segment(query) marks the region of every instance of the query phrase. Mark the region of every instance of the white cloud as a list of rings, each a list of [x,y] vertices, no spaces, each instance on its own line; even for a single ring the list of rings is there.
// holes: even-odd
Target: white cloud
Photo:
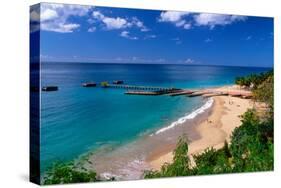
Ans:
[[[98,11],[93,11],[92,15],[94,16],[92,17],[99,19],[103,19],[105,16]]]
[[[181,59],[177,61],[178,63],[183,64],[196,64],[201,63],[191,58],[187,58],[185,59],[181,60],[183,59]]]
[[[177,45],[182,44],[182,43],[181,39],[177,37],[178,38],[173,38],[171,39],[173,42],[174,40]]]
[[[161,12],[160,17],[158,20],[160,22],[169,22],[175,24],[176,27],[181,27],[185,29],[189,29],[191,28],[191,24],[183,18],[191,13],[187,12],[183,12],[171,11],[164,11],[166,12]]]
[[[33,21],[39,22],[40,20],[40,16],[38,12],[40,11],[37,9],[35,9],[31,11],[30,14],[30,20]]]
[[[178,22],[177,21],[175,25],[178,27],[184,26],[185,24],[185,20],[182,20]]]
[[[217,14],[202,13],[200,14],[194,15],[194,20],[196,25],[199,26],[207,26],[211,28],[209,29],[213,29],[215,26],[220,25],[222,26],[232,24],[233,22],[242,21],[246,20],[248,18],[244,16],[227,15]]]
[[[130,36],[128,31],[122,31],[120,35],[122,37],[132,40],[138,40],[138,38],[136,37]]]
[[[228,15],[216,14],[203,13],[199,14],[194,14],[187,12],[167,11],[163,12],[161,12],[160,16],[158,19],[159,22],[168,22],[172,23],[177,27],[179,27],[185,29],[190,29],[194,26],[207,26],[211,29],[218,25],[226,25],[234,23],[234,22],[243,21],[247,19],[247,17],[245,16]]]
[[[149,59],[138,57],[134,57],[136,56],[132,57],[133,58],[129,59],[129,62],[133,62],[144,63],[162,63],[166,62],[166,59],[162,58],[154,59]]]
[[[34,24],[30,24],[30,33],[32,33],[40,30],[40,25],[37,23],[32,23]]]
[[[102,20],[103,22],[106,26],[106,28],[110,30],[113,29],[117,29],[126,28],[127,26],[127,21],[124,19],[119,17],[115,18],[106,17]]]
[[[146,39],[153,39],[157,37],[157,36],[153,34],[151,35],[147,35],[143,38]]]
[[[120,36],[124,37],[128,37],[129,32],[128,31],[124,31],[122,32],[121,32]]]
[[[145,27],[146,28],[141,28],[141,31],[144,32],[150,31],[150,29],[149,29]]]
[[[48,20],[54,19],[58,17],[58,16],[57,12],[51,9],[46,9],[42,12],[41,13],[40,18],[42,22]]]
[[[189,30],[187,29],[191,29],[192,25],[189,23],[185,23],[187,24],[184,24],[183,28]]]
[[[74,31],[76,29],[80,27],[80,25],[79,24],[71,23],[59,23],[54,25],[50,24],[41,24],[41,29],[46,31],[50,31],[62,33],[70,33]]]
[[[166,12],[161,12],[159,20],[161,22],[172,22],[177,23],[181,21],[182,21],[182,17],[187,15],[191,13],[186,12],[170,11],[164,11]]]
[[[110,30],[117,29],[121,29],[133,27],[139,28],[142,32],[150,31],[149,30],[138,18],[134,17],[129,19],[130,18],[112,17],[106,16],[99,11],[94,11],[92,14],[93,18],[103,23],[106,29]],[[94,20],[89,20],[92,22],[94,22]]]
[[[41,16],[40,14],[41,28],[42,30],[56,32],[65,33],[69,33],[73,32],[80,27],[80,24],[68,21],[70,17],[75,16],[81,17],[87,15],[90,9],[90,7],[88,6],[74,5],[52,4],[47,3],[49,4],[42,3],[41,6]]]
[[[90,27],[88,30],[88,32],[95,32],[96,31],[96,27]]]
[[[40,23],[39,25],[40,19],[40,14],[39,16],[40,10],[40,6],[38,5],[33,5],[32,7],[31,5],[30,12],[30,33],[32,33],[40,30]]]
[[[158,64],[165,63],[167,59],[161,58],[149,59],[141,57],[134,56],[128,57],[120,57],[120,56],[113,58],[115,57],[110,58],[108,57],[104,57],[84,56],[79,56],[75,55],[69,56],[53,56],[42,54],[40,56],[41,60],[54,62],[63,61],[83,62],[87,62],[104,63],[109,63],[107,62],[114,63],[150,63],[148,64],[155,63],[160,63]]]
[[[195,62],[193,59],[189,58],[185,60],[184,63],[191,64]]]
[[[135,17],[134,16],[129,24],[129,25],[132,24],[130,25],[135,26],[139,28],[141,28],[139,29],[143,32],[146,32],[150,30],[143,24],[144,23],[137,18]]]

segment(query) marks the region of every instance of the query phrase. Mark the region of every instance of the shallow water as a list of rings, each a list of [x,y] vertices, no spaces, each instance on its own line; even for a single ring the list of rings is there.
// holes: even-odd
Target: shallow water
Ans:
[[[189,142],[196,140],[200,137],[195,130],[195,126],[206,119],[212,109],[213,98],[202,100],[206,103],[202,106],[196,109],[191,113],[189,113],[167,126],[156,131],[151,134],[145,134],[131,142],[124,145],[118,147],[114,147],[109,145],[101,148],[89,156],[89,160],[91,161],[91,164],[87,164],[85,166],[90,169],[95,169],[100,175],[103,178],[115,177],[116,179],[123,180],[131,180],[140,179],[143,175],[145,170],[152,169],[147,162],[148,157],[152,155],[161,151],[165,151],[174,149],[179,137],[183,135],[187,137]]]
[[[176,135],[171,137],[164,136],[166,131],[162,132],[164,127],[171,126],[173,122],[180,121],[180,118],[186,116],[202,106],[206,102],[199,97],[190,98],[183,96],[172,97],[168,96],[139,96],[125,95],[123,89],[85,88],[81,87],[81,83],[90,81],[94,81],[98,83],[102,81],[124,80],[125,84],[137,85],[188,88],[201,88],[218,86],[232,84],[236,76],[241,76],[256,72],[266,71],[268,69],[258,68],[228,67],[218,66],[197,66],[175,65],[152,65],[130,64],[100,64],[78,63],[42,63],[41,78],[41,85],[55,85],[59,86],[59,90],[55,92],[41,92],[41,99],[41,171],[45,171],[54,161],[67,161],[75,159],[82,155],[91,151],[99,154],[96,157],[104,158],[109,157],[107,161],[116,160],[116,156],[129,150],[131,153],[130,146],[135,147],[136,142],[138,150],[132,150],[132,155],[129,157],[134,161],[129,168],[134,168],[139,165],[150,150],[145,142],[139,141],[147,139],[157,144],[157,139],[161,140],[165,139],[175,140]],[[102,162],[102,160],[95,160],[99,161],[95,168],[105,172],[107,168]],[[154,137],[148,136],[158,132],[164,133]],[[126,175],[127,167],[122,173]],[[137,155],[139,159],[134,159],[134,155]],[[122,161],[115,162],[123,165]],[[139,154],[144,152],[144,157]],[[178,134],[182,131],[174,131]],[[176,126],[179,130],[181,126]]]

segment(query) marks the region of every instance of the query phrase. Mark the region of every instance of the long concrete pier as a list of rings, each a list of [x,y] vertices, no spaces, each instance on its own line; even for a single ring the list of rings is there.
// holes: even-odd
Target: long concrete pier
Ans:
[[[125,94],[130,95],[155,95],[153,96],[165,94],[165,92],[153,91],[142,91],[138,90],[140,91],[129,91],[125,92]]]
[[[235,89],[229,90],[221,89],[217,88],[205,89],[189,90],[191,89],[183,89],[171,87],[165,87],[149,86],[129,85],[125,85],[123,81],[116,81],[112,83],[114,84],[109,84],[109,82],[105,81],[106,82],[101,82],[100,86],[103,88],[116,88],[128,90],[124,94],[131,95],[164,95],[175,96],[184,95],[190,97],[195,97],[200,96],[204,97],[221,96],[226,96],[226,95],[245,98],[252,98],[253,96],[252,92],[250,91],[243,91]]]
[[[182,89],[174,88],[157,87],[153,86],[144,86],[128,85],[121,85],[113,84],[109,84],[105,86],[102,87],[107,88],[118,88],[132,90],[140,90],[157,91],[182,91]]]
[[[178,93],[179,91],[179,89],[169,88],[165,89],[157,90],[129,90],[126,92],[125,93],[125,94],[132,95],[160,95],[169,94]]]
[[[189,95],[195,92],[196,91],[190,90],[182,90],[168,94],[170,96],[174,96],[185,95]]]

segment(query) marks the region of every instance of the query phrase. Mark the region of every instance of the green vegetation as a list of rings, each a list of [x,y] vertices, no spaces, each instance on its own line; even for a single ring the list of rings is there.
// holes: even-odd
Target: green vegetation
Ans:
[[[252,74],[248,76],[242,77],[237,77],[235,81],[236,84],[240,86],[248,88],[252,90],[254,96],[254,100],[260,102],[264,102],[269,108],[269,116],[273,116],[273,109],[274,103],[273,99],[274,93],[274,83],[273,70],[267,72],[258,74]]]
[[[269,71],[265,73],[255,74],[248,75],[250,76],[238,77],[236,78],[235,83],[236,84],[240,86],[249,87],[253,87],[251,88],[255,89],[263,82],[270,77],[273,77],[273,70]]]
[[[74,164],[57,163],[48,171],[46,175],[43,179],[43,184],[47,185],[56,184],[74,183],[85,182],[92,182],[99,181],[97,177],[97,174],[93,171],[88,171],[85,169],[78,168],[73,165]]]
[[[104,87],[108,87],[109,85],[109,83],[105,81],[103,82],[101,82],[101,86]]]
[[[174,149],[174,154],[173,163],[169,164],[169,163],[164,164],[161,169],[161,171],[149,171],[145,172],[145,178],[168,177],[183,176],[189,175],[193,175],[191,174],[190,173],[189,166],[190,162],[189,158],[187,155],[188,150],[188,146],[187,142],[185,138],[187,137],[183,136],[181,137],[180,137],[175,150]]]
[[[240,127],[235,129],[232,136],[232,140],[230,150],[232,154],[234,167],[233,168],[233,172],[243,172],[264,171],[273,170],[273,119],[269,118],[263,121],[257,116],[255,110],[250,110],[245,113],[243,117],[242,124]]]
[[[258,85],[256,89],[253,90],[253,93],[256,101],[263,102],[267,104],[269,108],[269,117],[273,117],[274,103],[274,81],[273,74],[271,75],[269,75],[262,83]]]
[[[274,158],[274,154],[273,150],[274,146],[273,133],[273,71],[272,71],[258,75],[251,75],[247,77],[239,78],[235,82],[247,87],[253,85],[252,90],[255,96],[254,100],[266,103],[268,107],[268,113],[262,116],[259,115],[255,109],[248,110],[242,117],[241,125],[233,131],[230,144],[225,142],[224,147],[220,149],[208,148],[201,154],[192,156],[194,164],[190,163],[190,159],[188,155],[188,145],[184,136],[179,139],[177,146],[174,152],[173,162],[169,164],[167,163],[158,171],[146,171],[144,175],[147,178],[169,177],[178,176],[200,175],[211,174],[232,173],[243,172],[266,171],[273,170]]]

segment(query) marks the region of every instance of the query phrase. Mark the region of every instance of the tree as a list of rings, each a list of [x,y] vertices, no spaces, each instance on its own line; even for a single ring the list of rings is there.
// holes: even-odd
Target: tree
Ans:
[[[269,105],[268,106],[270,110],[270,115],[273,115],[274,101],[274,82],[273,75],[269,75],[253,92],[255,100],[262,102],[264,102]]]
[[[272,70],[265,73],[255,74],[251,74],[247,76],[241,77],[237,77],[235,80],[235,84],[239,85],[240,86],[244,86],[248,87],[253,86],[250,88],[255,89],[257,89],[258,86],[268,78],[271,77],[273,77],[273,70]]]
[[[93,171],[88,171],[80,169],[76,169],[76,167],[72,164],[61,163],[57,163],[48,171],[46,175],[43,179],[43,184],[47,185],[56,184],[72,183],[87,182],[91,182],[98,181],[97,176],[97,174]]]

